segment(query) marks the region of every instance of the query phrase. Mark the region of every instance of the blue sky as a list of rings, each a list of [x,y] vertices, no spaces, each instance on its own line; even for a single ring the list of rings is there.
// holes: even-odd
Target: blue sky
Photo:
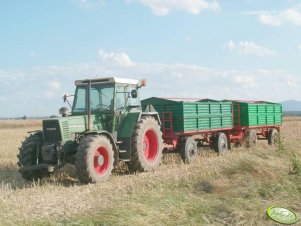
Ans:
[[[289,0],[161,0],[48,0],[43,1],[35,0],[9,0],[1,2],[0,15],[0,81],[1,89],[0,93],[1,117],[20,116],[24,115],[37,116],[57,114],[58,108],[64,105],[61,98],[64,93],[74,93],[74,80],[115,75],[119,77],[148,80],[148,86],[142,90],[142,97],[159,96],[212,98],[217,99],[243,99],[277,101],[292,99],[301,100],[301,65],[301,1]]]

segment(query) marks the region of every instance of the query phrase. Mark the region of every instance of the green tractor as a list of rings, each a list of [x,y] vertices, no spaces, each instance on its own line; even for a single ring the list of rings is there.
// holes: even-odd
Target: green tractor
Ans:
[[[156,169],[161,161],[163,144],[160,119],[158,113],[153,111],[151,106],[147,108],[150,111],[142,112],[138,89],[145,85],[145,81],[138,82],[137,80],[113,78],[108,78],[81,80],[75,81],[76,89],[71,114],[69,115],[65,108],[59,109],[63,117],[43,120],[42,124],[43,128],[41,131],[33,131],[25,140],[19,149],[18,159],[18,163],[22,177],[28,180],[33,180],[48,176],[56,170],[68,163],[75,165],[79,180],[84,183],[93,183],[106,181],[109,177],[119,161],[125,161],[130,171],[152,171]],[[69,103],[65,94],[64,100]]]

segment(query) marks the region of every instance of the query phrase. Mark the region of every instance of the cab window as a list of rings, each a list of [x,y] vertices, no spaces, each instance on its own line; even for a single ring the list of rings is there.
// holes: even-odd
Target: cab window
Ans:
[[[116,110],[120,110],[126,107],[125,104],[126,106],[126,100],[128,96],[127,87],[128,86],[120,86],[120,85],[116,87],[116,91],[115,108]]]
[[[90,93],[91,95],[91,109],[92,111],[113,110],[114,106],[114,85],[112,84],[103,84],[99,85],[92,85]],[[87,99],[88,101],[88,87],[84,86],[82,87],[78,86],[76,92],[74,101],[73,106],[73,112],[76,113],[83,113],[87,112],[88,108]]]
[[[86,87],[78,87],[76,93],[74,100],[73,111],[74,112],[85,112],[86,110]]]
[[[91,87],[91,107],[92,111],[95,110],[112,110],[114,106],[113,104],[114,90],[114,86],[112,85],[97,85]]]

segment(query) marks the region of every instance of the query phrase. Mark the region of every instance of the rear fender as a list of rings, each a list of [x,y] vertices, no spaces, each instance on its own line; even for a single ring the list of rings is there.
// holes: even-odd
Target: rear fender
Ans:
[[[148,112],[133,112],[128,114],[121,124],[118,131],[118,141],[120,141],[119,145],[118,143],[119,149],[119,158],[122,160],[126,161],[130,161],[131,159],[132,140],[131,140],[134,129],[137,123],[138,122],[144,117],[148,116],[153,117],[157,120],[161,127],[161,123],[160,118],[157,112],[155,111],[150,111]]]
[[[145,112],[141,112],[141,115],[140,113],[138,121],[140,121],[141,117],[150,116],[154,118],[158,121],[158,122],[161,127],[161,121],[158,113],[153,106],[154,105],[147,105],[145,109]]]

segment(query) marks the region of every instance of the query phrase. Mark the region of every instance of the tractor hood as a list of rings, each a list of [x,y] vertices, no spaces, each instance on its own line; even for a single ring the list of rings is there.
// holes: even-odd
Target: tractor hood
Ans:
[[[72,116],[59,118],[47,119],[43,120],[43,130],[44,142],[47,143],[51,144],[61,142],[65,142],[72,139],[73,141],[75,133],[81,133],[87,131],[88,125],[88,121],[87,116],[86,116],[80,115],[82,116]],[[92,115],[92,120],[91,121],[93,122],[91,126],[92,130],[101,130],[101,123],[93,124],[96,120],[95,116]]]

